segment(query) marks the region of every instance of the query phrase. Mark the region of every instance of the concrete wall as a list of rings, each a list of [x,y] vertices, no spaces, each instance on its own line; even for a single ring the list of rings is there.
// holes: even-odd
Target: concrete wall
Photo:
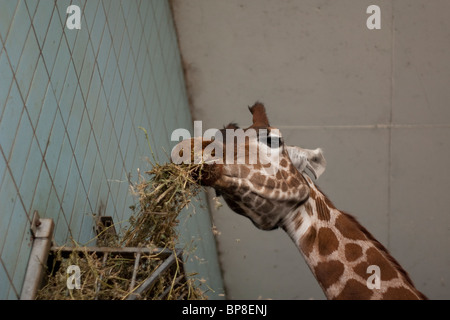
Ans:
[[[138,167],[143,172],[150,168],[146,159],[150,154],[146,139],[139,127],[147,129],[150,135],[150,142],[160,164],[168,160],[164,150],[171,152],[170,134],[175,129],[192,127],[178,46],[169,3],[162,0],[111,1],[85,0],[74,1],[64,0],[0,0],[0,299],[17,299],[20,295],[32,243],[29,227],[34,210],[38,210],[41,217],[54,219],[55,225],[54,241],[56,245],[70,244],[72,239],[82,244],[93,238],[93,214],[111,215],[119,228],[132,212],[128,207],[136,202],[130,194],[128,178],[136,183]],[[209,215],[203,195],[203,205],[197,203],[196,214],[181,221],[180,230],[191,254],[187,263],[188,272],[198,272],[198,277],[206,280],[204,290],[214,289],[207,294],[213,298],[222,293],[222,284]],[[81,8],[81,30],[66,28],[67,8],[71,3]]]
[[[328,163],[327,170],[317,183],[338,207],[354,215],[385,245],[409,273],[418,288],[432,299],[450,299],[449,280],[450,252],[450,172],[447,168],[450,161],[450,21],[448,17],[450,2],[445,0],[398,0],[394,1],[342,0],[331,1],[323,0],[173,0],[174,11],[195,119],[203,120],[204,128],[219,127],[233,120],[246,127],[252,122],[247,107],[259,99],[267,105],[271,125],[281,129],[287,143],[309,148],[323,147]],[[214,222],[221,233],[218,237],[221,262],[228,298],[323,299],[324,295],[291,240],[280,230],[269,232],[259,231],[246,218],[236,215],[223,207],[213,213]],[[381,11],[381,30],[369,30],[365,24],[370,15],[365,12],[371,4],[379,4]]]

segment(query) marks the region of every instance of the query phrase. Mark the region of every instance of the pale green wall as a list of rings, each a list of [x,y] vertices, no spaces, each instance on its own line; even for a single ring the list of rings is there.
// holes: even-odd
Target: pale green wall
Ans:
[[[148,129],[153,147],[160,162],[167,160],[164,150],[171,150],[170,133],[176,128],[190,128],[192,124],[186,93],[176,35],[168,2],[162,0],[106,1],[0,0],[0,295],[0,299],[17,299],[20,293],[32,243],[29,228],[33,211],[37,209],[42,217],[55,219],[54,241],[61,246],[72,238],[82,243],[94,237],[92,214],[103,208],[103,214],[112,216],[116,223],[127,219],[131,212],[129,207],[134,201],[129,192],[127,178],[136,179],[138,167],[143,171],[150,167],[144,157],[149,156],[147,142],[140,126]],[[198,241],[196,254],[208,263],[188,262],[188,271],[199,273],[216,292],[211,298],[223,293],[215,246]],[[180,229],[185,238],[200,232],[213,245],[208,210],[199,208],[200,213]],[[82,11],[81,30],[66,28],[66,9],[71,4],[78,5]]]

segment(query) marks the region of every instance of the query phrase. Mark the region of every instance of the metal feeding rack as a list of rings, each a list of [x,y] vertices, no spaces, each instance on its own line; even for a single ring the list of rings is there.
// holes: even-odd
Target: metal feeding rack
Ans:
[[[130,285],[126,299],[131,300],[139,299],[147,292],[152,289],[155,284],[169,269],[175,265],[180,269],[178,277],[174,279],[172,286],[165,288],[155,299],[164,299],[176,285],[186,280],[182,261],[181,257],[183,252],[181,249],[172,250],[165,248],[119,247],[108,247],[104,246],[82,247],[52,246],[51,242],[54,226],[53,219],[41,219],[36,211],[33,218],[31,231],[34,239],[33,246],[21,295],[21,300],[31,300],[36,299],[39,289],[42,287],[49,270],[55,269],[55,260],[60,259],[66,259],[75,253],[81,256],[94,254],[101,260],[104,266],[108,259],[119,256],[128,259],[134,260],[134,264],[132,269]],[[143,279],[141,278],[138,285],[136,279],[141,263],[147,256],[156,256],[162,261],[156,269],[149,273],[147,277]],[[100,220],[104,226],[111,227],[112,220],[108,217],[104,217]],[[101,291],[101,281],[99,281],[96,288],[96,295],[94,299],[98,297],[97,293]]]
[[[150,290],[159,278],[171,267],[175,264],[176,260],[181,258],[182,254],[182,250],[178,249],[174,251],[168,249],[160,248],[150,249],[146,248],[134,247],[115,248],[107,247],[51,247],[51,251],[53,255],[59,254],[64,258],[68,258],[72,253],[76,252],[82,255],[94,253],[103,259],[102,261],[104,265],[109,257],[118,255],[125,258],[134,259],[134,264],[129,291],[131,293],[126,300],[134,300],[138,299],[149,290]],[[161,265],[146,278],[140,285],[136,287],[136,277],[140,264],[143,255],[156,255],[164,259]],[[171,288],[170,286],[159,295],[158,299],[165,299]],[[175,280],[175,285],[184,279],[184,273],[183,273]],[[100,283],[97,289],[100,293],[101,288],[101,284]]]

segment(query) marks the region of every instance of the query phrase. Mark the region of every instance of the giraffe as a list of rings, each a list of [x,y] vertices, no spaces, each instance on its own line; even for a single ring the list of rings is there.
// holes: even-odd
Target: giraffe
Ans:
[[[193,145],[196,138],[180,142],[174,150],[180,154],[188,150],[192,160],[195,152],[204,152],[213,141],[225,150],[216,157],[216,153],[202,154],[204,165],[200,183],[215,189],[217,194],[222,196],[229,207],[235,212],[249,218],[255,226],[263,230],[282,228],[295,243],[328,299],[341,300],[369,299],[374,300],[394,299],[398,300],[427,299],[425,295],[418,291],[406,272],[382,244],[375,239],[354,217],[342,211],[338,210],[307,173],[309,171],[316,180],[325,170],[326,162],[321,149],[311,150],[285,145],[281,134],[278,129],[270,126],[264,105],[258,101],[249,109],[253,117],[253,124],[243,131],[253,130],[267,133],[266,139],[261,139],[261,134],[247,137],[244,145],[246,152],[244,161],[238,162],[236,154],[236,139],[201,139],[201,150],[194,150]],[[269,153],[263,152],[255,163],[248,162],[249,151],[253,145]],[[218,161],[224,159],[224,155],[230,148],[235,155],[234,162]],[[237,130],[238,126],[232,123],[220,131],[223,135],[228,130]]]

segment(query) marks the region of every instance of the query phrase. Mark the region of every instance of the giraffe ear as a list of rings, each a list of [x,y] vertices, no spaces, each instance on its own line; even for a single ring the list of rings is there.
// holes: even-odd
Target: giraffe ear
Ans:
[[[326,161],[320,148],[314,150],[304,149],[299,147],[293,146],[286,146],[286,149],[293,164],[300,172],[304,172],[306,168],[311,171],[315,178],[317,180],[325,170],[326,165]]]

